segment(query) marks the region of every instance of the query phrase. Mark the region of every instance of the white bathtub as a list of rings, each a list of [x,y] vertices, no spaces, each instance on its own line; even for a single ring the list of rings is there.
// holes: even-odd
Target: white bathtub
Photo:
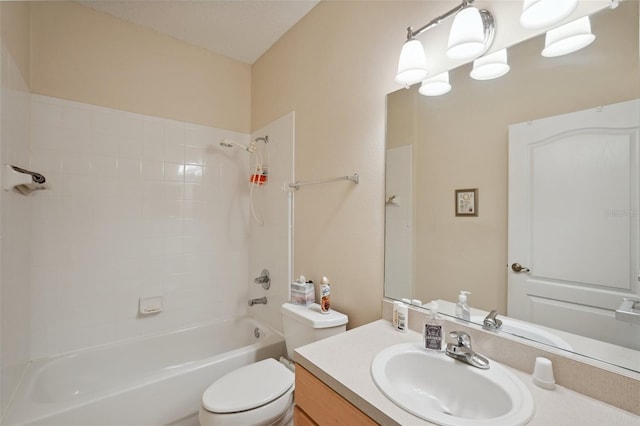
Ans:
[[[200,325],[160,335],[133,339],[32,362],[9,408],[3,425],[87,426],[91,425],[122,426],[185,424],[197,423],[197,413],[203,391],[215,380],[233,369],[269,357],[278,358],[286,353],[283,336],[249,318],[239,318]]]

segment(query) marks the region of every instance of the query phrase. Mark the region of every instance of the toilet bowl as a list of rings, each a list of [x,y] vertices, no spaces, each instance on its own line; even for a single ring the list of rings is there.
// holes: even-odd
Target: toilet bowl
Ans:
[[[294,374],[288,367],[275,359],[269,358],[237,369],[223,376],[207,388],[203,394],[199,414],[200,426],[283,426],[292,424],[293,410]],[[315,304],[307,307],[285,303],[282,307],[282,314],[287,354],[292,359],[294,349],[301,346],[345,331],[348,319],[346,315],[332,310],[329,314],[321,314],[319,305]]]
[[[286,425],[292,418],[294,379],[294,373],[275,359],[270,358],[237,369],[223,376],[206,389],[203,395],[199,415],[200,426],[207,426],[225,425],[230,426],[241,426]]]

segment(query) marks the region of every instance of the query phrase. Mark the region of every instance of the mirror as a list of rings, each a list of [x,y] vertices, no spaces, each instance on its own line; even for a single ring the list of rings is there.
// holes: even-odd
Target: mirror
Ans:
[[[486,311],[496,309],[504,316],[507,310],[508,143],[508,125],[640,98],[639,59],[638,2],[624,1],[615,9],[605,9],[591,16],[591,26],[596,39],[590,46],[572,54],[555,58],[544,58],[539,54],[544,46],[544,34],[508,48],[510,72],[497,80],[477,81],[470,78],[471,63],[450,71],[451,93],[438,97],[426,97],[417,93],[418,85],[389,94],[387,98],[387,143],[385,269],[385,296],[393,299],[410,298],[426,302],[437,299],[456,302],[460,290],[470,291],[469,306]],[[595,354],[574,347],[575,352],[640,372],[640,352],[611,345],[605,352],[625,352],[624,361],[601,352]],[[455,216],[454,190],[478,188],[476,203],[478,217]]]

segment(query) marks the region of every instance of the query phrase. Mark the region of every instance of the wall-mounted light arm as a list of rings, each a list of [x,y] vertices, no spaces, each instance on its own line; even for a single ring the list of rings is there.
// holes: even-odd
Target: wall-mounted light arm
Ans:
[[[444,20],[457,13],[472,4],[476,0],[463,0],[460,5],[437,17],[433,19],[429,22],[423,26],[414,31],[412,27],[407,27],[407,40],[410,40],[416,37],[430,29],[440,24]]]
[[[408,32],[407,36],[407,40],[411,39],[440,24],[441,22],[454,15],[465,8],[471,5],[475,0],[463,0],[460,5],[437,17],[433,19],[429,22],[423,26],[414,31],[411,27],[407,28]]]

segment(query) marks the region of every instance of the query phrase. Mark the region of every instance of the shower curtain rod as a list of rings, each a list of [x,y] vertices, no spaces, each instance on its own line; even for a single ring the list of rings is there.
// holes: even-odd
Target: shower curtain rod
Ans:
[[[351,181],[358,185],[359,181],[359,176],[357,172],[352,175],[343,176],[332,178],[306,181],[300,182],[296,182],[289,184],[289,187],[298,190],[302,186],[311,185],[322,184],[340,181],[346,180]]]

